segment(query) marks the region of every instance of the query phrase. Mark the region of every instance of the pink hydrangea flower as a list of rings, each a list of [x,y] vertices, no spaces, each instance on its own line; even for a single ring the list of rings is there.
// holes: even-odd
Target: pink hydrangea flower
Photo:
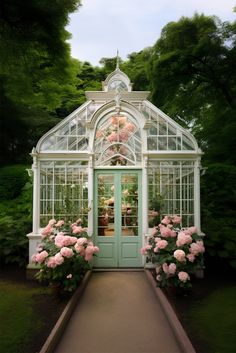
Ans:
[[[112,116],[110,120],[111,124],[114,125],[118,125],[118,117],[116,116]]]
[[[117,142],[118,141],[118,137],[117,133],[113,131],[112,133],[111,131],[111,134],[107,136],[107,140],[111,143],[113,142]]]
[[[64,220],[59,220],[55,225],[55,227],[59,228],[60,227],[63,225],[64,225],[65,221],[64,223]]]
[[[53,229],[51,226],[51,225],[48,224],[43,230],[41,234],[42,238],[44,238],[52,233]]]
[[[200,253],[203,253],[205,250],[204,246],[202,241],[197,241],[196,243],[192,243],[190,246],[190,253],[196,256]]]
[[[205,249],[204,244],[202,240],[197,241],[195,242],[199,245],[200,249],[200,252],[203,253],[205,252]]]
[[[43,263],[48,256],[49,255],[47,251],[45,250],[37,254],[36,255],[35,260],[36,258],[36,262],[41,263]]]
[[[37,262],[36,258],[37,254],[36,253],[31,256],[31,260],[34,264],[35,263]]]
[[[157,228],[153,227],[155,228],[152,228],[151,233],[152,236],[155,236],[156,235],[158,231]]]
[[[164,237],[171,237],[172,231],[169,227],[161,227],[160,232],[161,232],[161,236]]]
[[[160,240],[156,243],[156,247],[159,249],[165,249],[167,247],[168,243],[166,240]]]
[[[87,238],[83,237],[77,239],[77,244],[79,245],[83,245],[87,243],[88,242]]]
[[[171,222],[170,217],[166,216],[162,219],[161,223],[165,225],[167,225]]]
[[[74,254],[72,249],[67,247],[62,247],[60,251],[60,252],[62,256],[67,258],[71,258],[73,255]]]
[[[164,263],[162,266],[162,268],[165,274],[166,273],[168,276],[169,272],[169,267],[167,263]]]
[[[190,262],[194,262],[195,258],[195,256],[194,255],[190,253],[191,254],[189,254],[186,256]]]
[[[170,263],[168,270],[169,271],[169,275],[174,275],[176,272],[176,268],[177,268],[175,263]]]
[[[192,237],[188,234],[184,233],[186,232],[180,231],[182,232],[179,232],[177,239],[176,244],[178,247],[182,246],[186,244],[190,244],[192,241]]]
[[[64,261],[64,259],[60,252],[58,253],[54,256],[54,257],[56,265],[61,265]]]
[[[187,229],[187,230],[190,235],[198,233],[198,228],[196,227],[190,227],[188,228]]]
[[[57,265],[55,259],[55,258],[56,257],[52,256],[48,258],[46,262],[47,267],[50,268],[55,268]]]
[[[70,236],[70,244],[68,245],[73,245],[77,243],[78,238],[73,236]]]
[[[184,251],[179,249],[180,250],[175,250],[173,255],[174,255],[175,258],[180,262],[184,262],[186,261],[185,257],[186,255]]]
[[[130,132],[134,132],[135,128],[135,125],[133,123],[129,122],[125,125],[125,129],[126,129]]]
[[[190,280],[189,274],[187,272],[181,271],[178,273],[178,277],[180,281],[185,283],[186,282],[189,280]]]
[[[79,245],[77,242],[74,247],[77,253],[78,253],[82,256],[86,255],[85,254],[85,250],[83,246],[84,245]]]
[[[119,134],[119,141],[124,142],[126,142],[128,140],[130,135],[128,131],[124,129],[122,129]]]
[[[84,229],[80,226],[73,226],[72,231],[73,234],[78,234],[84,231]]]
[[[147,255],[147,251],[151,249],[153,247],[149,244],[147,245],[146,245],[140,249],[141,254],[143,255]]]
[[[52,226],[56,224],[58,222],[54,219],[50,219],[52,220],[49,220],[48,225]]]
[[[182,218],[178,216],[174,216],[172,220],[174,224],[180,224],[182,220]]]
[[[94,253],[98,253],[99,251],[99,247],[95,246],[94,247]]]
[[[61,235],[60,232],[57,236],[56,234],[54,241],[55,241],[55,245],[60,248],[62,248],[64,245],[64,235]]]

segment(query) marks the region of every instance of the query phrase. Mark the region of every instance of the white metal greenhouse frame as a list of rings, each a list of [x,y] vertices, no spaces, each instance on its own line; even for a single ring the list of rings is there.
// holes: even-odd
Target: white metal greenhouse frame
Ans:
[[[202,153],[190,132],[186,130],[147,100],[149,92],[145,91],[132,91],[132,86],[128,77],[117,66],[116,70],[109,75],[103,84],[103,90],[86,92],[87,101],[43,136],[31,153],[33,160],[32,168],[33,174],[33,226],[32,233],[28,234],[30,259],[40,241],[40,232],[50,219],[55,218],[75,217],[83,219],[91,237],[96,237],[96,214],[98,206],[95,199],[95,176],[98,171],[116,174],[120,171],[131,173],[136,170],[141,174],[140,197],[142,201],[139,205],[142,222],[137,223],[140,228],[140,242],[134,246],[135,252],[140,250],[136,247],[144,244],[146,237],[150,232],[151,222],[155,204],[159,206],[162,215],[178,215],[182,217],[182,226],[195,226],[200,229],[200,162]],[[134,262],[129,266],[138,267],[144,264],[144,258],[140,262]],[[119,261],[111,266],[119,267]],[[34,267],[29,260],[29,268]],[[110,248],[106,242],[106,249]]]

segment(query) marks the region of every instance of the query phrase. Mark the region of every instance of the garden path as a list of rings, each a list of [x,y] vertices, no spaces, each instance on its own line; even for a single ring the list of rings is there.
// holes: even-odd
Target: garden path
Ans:
[[[137,272],[131,272],[94,272],[83,295],[78,304],[60,341],[54,353],[182,353],[167,320],[143,271]]]

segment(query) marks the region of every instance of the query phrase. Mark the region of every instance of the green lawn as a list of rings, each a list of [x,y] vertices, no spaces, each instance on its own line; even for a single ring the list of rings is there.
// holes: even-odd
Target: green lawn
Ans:
[[[236,285],[226,285],[226,286],[215,289],[207,296],[197,303],[195,302],[193,307],[190,310],[188,314],[188,321],[190,320],[191,325],[196,334],[199,338],[207,343],[208,348],[207,352],[198,352],[201,353],[236,353]]]
[[[19,283],[17,283],[0,280],[0,353],[21,353],[26,352],[26,348],[32,338],[36,333],[42,327],[42,323],[39,317],[35,317],[33,310],[33,300],[35,295],[45,293],[45,290],[40,288],[35,288]]]

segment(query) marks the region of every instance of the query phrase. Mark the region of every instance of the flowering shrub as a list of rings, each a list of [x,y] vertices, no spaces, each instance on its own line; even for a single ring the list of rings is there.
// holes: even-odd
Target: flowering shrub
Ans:
[[[159,225],[153,228],[151,236],[148,239],[148,244],[141,249],[141,254],[147,256],[147,262],[151,262],[157,264],[156,271],[156,279],[159,287],[165,287],[172,286],[186,288],[191,288],[190,275],[192,274],[199,268],[203,266],[203,254],[205,250],[203,242],[201,238],[197,233],[197,228],[195,227],[184,228],[180,229],[179,225],[181,221],[181,218],[177,216],[172,217],[168,216],[165,216]]]
[[[67,224],[62,220],[57,221],[52,219],[44,229],[41,234],[42,238],[42,242],[38,247],[38,252],[32,256],[32,261],[40,266],[40,270],[36,276],[40,281],[45,281],[49,283],[54,282],[60,284],[63,289],[67,291],[74,291],[78,285],[86,270],[90,268],[89,261],[92,261],[93,255],[100,251],[98,247],[94,246],[92,242],[88,240],[86,229],[81,226],[81,219],[72,224]]]

